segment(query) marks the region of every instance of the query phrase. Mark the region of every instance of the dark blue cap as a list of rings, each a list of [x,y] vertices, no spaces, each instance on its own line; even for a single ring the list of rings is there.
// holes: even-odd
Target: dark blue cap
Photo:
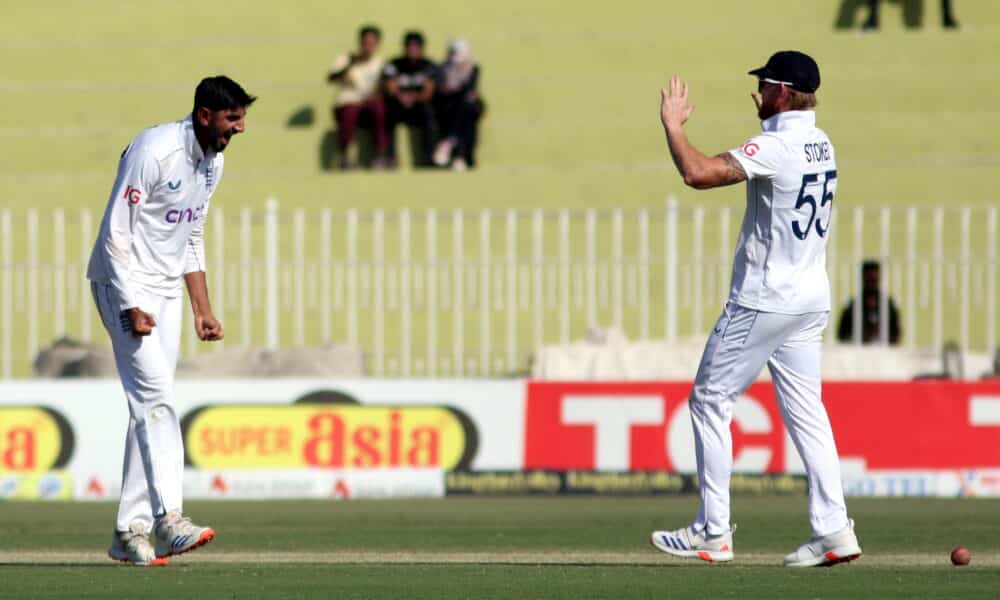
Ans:
[[[798,51],[789,50],[778,52],[772,55],[765,66],[749,71],[749,74],[762,79],[769,79],[783,83],[800,92],[811,93],[815,92],[820,86],[820,75],[817,63],[810,56]]]

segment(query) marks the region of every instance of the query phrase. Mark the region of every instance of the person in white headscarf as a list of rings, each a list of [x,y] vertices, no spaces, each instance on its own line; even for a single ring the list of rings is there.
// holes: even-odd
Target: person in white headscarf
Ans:
[[[464,170],[475,165],[475,147],[477,139],[477,124],[484,111],[484,106],[478,91],[480,68],[476,62],[469,42],[464,39],[454,39],[449,43],[447,59],[438,68],[435,104],[441,136],[433,155],[434,164],[441,167],[451,166],[452,170]]]

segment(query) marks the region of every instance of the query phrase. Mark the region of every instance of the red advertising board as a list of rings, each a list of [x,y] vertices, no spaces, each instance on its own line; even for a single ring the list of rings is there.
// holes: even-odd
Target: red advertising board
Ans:
[[[687,402],[690,382],[584,383],[528,382],[527,389],[524,468],[529,469],[643,471],[647,470],[694,471],[693,444]],[[1000,468],[1000,382],[978,383],[922,381],[899,383],[825,383],[824,398],[842,459],[859,462],[868,470]],[[776,473],[798,470],[798,458],[783,428],[772,385],[760,382],[751,386],[733,407],[734,462],[738,471]]]

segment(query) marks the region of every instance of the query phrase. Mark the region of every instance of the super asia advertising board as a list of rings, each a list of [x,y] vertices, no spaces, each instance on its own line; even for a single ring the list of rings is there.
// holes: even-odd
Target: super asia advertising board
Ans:
[[[175,387],[175,409],[180,418],[186,458],[185,489],[187,496],[216,498],[440,496],[444,494],[446,471],[510,471],[522,467],[524,386],[523,381],[375,381],[235,380],[180,382]],[[20,382],[0,384],[0,461],[0,498],[53,497],[87,499],[117,498],[128,413],[119,382],[113,381],[86,382]],[[46,495],[38,492],[38,475],[56,478]]]

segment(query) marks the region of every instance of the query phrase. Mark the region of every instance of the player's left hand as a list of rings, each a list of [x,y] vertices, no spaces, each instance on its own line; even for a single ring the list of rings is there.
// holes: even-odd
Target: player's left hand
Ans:
[[[196,315],[195,320],[195,324],[196,332],[200,340],[205,341],[219,341],[223,340],[224,336],[223,328],[221,322],[216,319],[212,314],[207,315]]]
[[[690,104],[688,96],[688,86],[679,76],[675,75],[671,79],[669,86],[661,90],[661,120],[665,128],[669,128],[681,126],[686,123],[695,108]]]

